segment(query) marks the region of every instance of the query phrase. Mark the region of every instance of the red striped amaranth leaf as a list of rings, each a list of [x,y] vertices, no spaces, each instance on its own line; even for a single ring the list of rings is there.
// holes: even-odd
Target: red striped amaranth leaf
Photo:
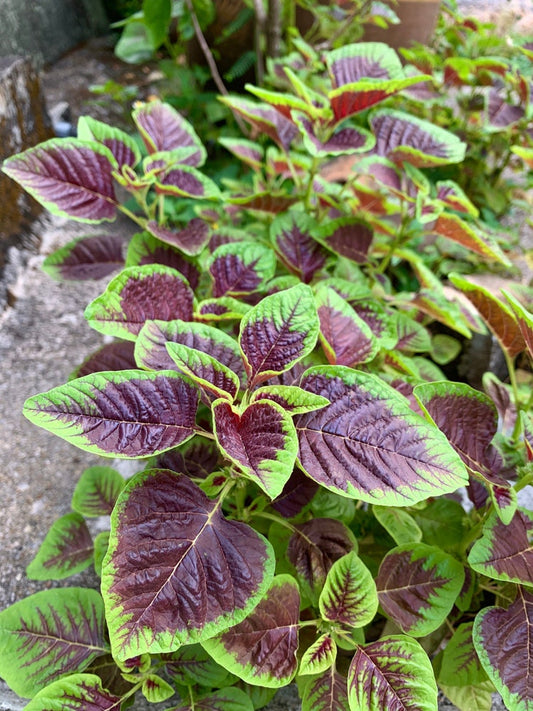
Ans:
[[[533,315],[514,295],[504,289],[502,292],[510,307],[518,323],[519,328],[528,351],[531,358],[533,358]]]
[[[518,510],[507,525],[502,522],[496,513],[491,513],[483,527],[483,537],[476,541],[469,554],[468,561],[472,568],[482,574],[498,580],[508,581],[529,586],[533,585],[533,546],[530,541],[533,536],[533,522],[530,516],[525,512]]]
[[[167,225],[163,226],[152,220],[147,223],[146,228],[149,232],[162,241],[176,247],[188,255],[195,255],[202,251],[209,241],[210,237],[210,232],[209,225],[203,220],[199,218],[194,218],[189,222],[187,226],[177,231],[170,229]]]
[[[305,475],[298,468],[294,470],[279,496],[271,503],[272,507],[285,518],[292,518],[300,513],[305,506],[312,500],[318,489],[318,484]]]
[[[520,121],[525,115],[525,109],[519,105],[511,105],[508,101],[508,97],[498,89],[492,88],[486,97],[486,109],[488,129],[498,130],[505,129]]]
[[[350,300],[350,304],[355,312],[369,327],[377,341],[380,348],[387,350],[391,350],[398,347],[398,323],[402,316],[399,312],[383,307],[380,303],[373,299]],[[422,331],[424,330],[420,325],[419,327]]]
[[[125,483],[123,478],[115,469],[105,466],[94,466],[86,469],[82,474],[75,488],[72,499],[72,508],[79,513],[87,517],[94,517],[110,515],[118,497]]]
[[[334,253],[351,260],[358,264],[365,264],[368,260],[368,252],[373,239],[373,231],[369,225],[359,218],[351,217],[344,217],[329,221],[325,224],[312,231],[312,236]]]
[[[179,272],[187,281],[192,290],[196,289],[199,282],[200,272],[193,260],[189,258],[179,249],[153,236],[147,232],[142,232],[134,235],[129,244],[127,253],[126,266],[143,266],[151,264],[158,264],[169,267]]]
[[[468,214],[474,217],[478,217],[479,213],[478,209],[471,201],[458,184],[451,180],[445,180],[443,181],[437,181],[436,185],[437,191],[437,199],[449,207],[456,211]]]
[[[295,385],[266,385],[253,391],[251,402],[259,400],[270,400],[277,403],[293,415],[316,410],[326,406],[330,402],[325,398],[312,394]]]
[[[287,151],[291,143],[298,133],[298,130],[294,123],[280,113],[273,107],[264,104],[256,103],[244,98],[234,96],[230,97],[222,97],[221,101],[227,105],[233,112],[241,116],[262,134],[266,134],[268,136],[284,150]]]
[[[193,701],[172,707],[172,711],[254,711],[254,706],[249,694],[236,686],[220,688],[215,691],[195,697]]]
[[[119,167],[127,165],[133,168],[141,161],[141,154],[135,139],[125,132],[95,119],[89,116],[83,116],[79,118],[77,125],[77,136],[80,140],[91,141],[96,141],[109,149]]]
[[[239,378],[234,372],[215,358],[204,351],[189,347],[180,343],[168,342],[166,348],[178,371],[182,373],[193,381],[200,389],[205,402],[209,403],[219,397],[233,402],[240,388]]]
[[[190,147],[195,149],[186,160],[186,164],[197,167],[203,164],[207,155],[202,143],[190,123],[169,105],[156,101],[152,101],[136,109],[132,115],[149,154]]]
[[[96,143],[91,144],[74,138],[54,138],[9,158],[4,162],[2,170],[10,177],[16,181],[39,202],[53,214],[72,218],[78,221],[95,223],[114,220],[116,216],[117,204],[112,177],[112,172],[116,166],[114,157],[106,147]]]
[[[533,593],[519,586],[516,599],[508,609],[497,607],[486,607],[479,612],[474,622],[473,635],[474,644],[483,668],[501,696],[507,707],[519,711],[528,711],[532,708],[533,693]]]
[[[27,567],[26,574],[30,579],[39,580],[60,580],[71,576],[87,568],[93,562],[93,542],[85,520],[79,513],[69,513],[55,521],[49,530],[36,555]]]
[[[176,472],[185,474],[191,478],[197,478],[204,479],[222,467],[222,460],[219,449],[214,442],[198,436],[191,439],[178,448],[175,448],[164,453],[157,457],[156,462],[157,468],[169,469]]]
[[[59,588],[39,592],[15,603],[0,613],[0,643],[2,650],[0,657],[0,675],[19,696],[31,697],[59,677],[83,670],[95,659],[108,651],[108,646],[104,640],[104,607],[100,594],[93,590],[80,588]]]
[[[510,265],[509,259],[504,254],[497,244],[486,234],[480,232],[472,225],[462,220],[459,216],[452,213],[445,212],[440,214],[435,223],[431,228],[431,232],[451,240],[489,260],[497,261],[508,266]]]
[[[291,416],[280,406],[273,402],[264,400],[252,403],[241,412],[237,410],[225,399],[219,399],[212,405],[214,431],[218,445],[227,458],[237,466],[243,474],[254,481],[273,499],[279,495],[292,473],[298,448],[297,438]]]
[[[249,195],[233,195],[227,198],[226,202],[236,208],[273,214],[278,214],[286,211],[299,201],[297,198],[284,192],[261,191],[263,192],[256,193]]]
[[[295,274],[306,284],[311,282],[314,276],[325,265],[327,253],[324,249],[311,235],[311,228],[315,225],[315,221],[302,211],[295,211],[282,214],[274,219],[270,228],[270,237],[281,260],[290,271]]]
[[[245,295],[259,290],[265,282],[274,276],[276,265],[276,260],[272,250],[261,245],[250,242],[233,242],[226,244],[220,245],[213,253],[208,263],[209,272],[213,280],[213,296],[217,298],[227,295],[232,296]]]
[[[193,311],[194,293],[183,276],[175,270],[162,265],[153,264],[140,267],[127,267],[108,284],[105,292],[90,303],[85,310],[85,317],[93,328],[102,333],[119,337],[129,340],[134,340],[147,320],[171,321],[178,319],[185,321],[192,321]]]
[[[296,582],[291,576],[284,574],[275,577],[270,587],[255,609],[239,624],[224,632],[220,636],[206,640],[202,643],[204,647],[215,660],[229,671],[249,683],[266,687],[279,687],[287,685],[295,675],[298,664],[297,660],[300,595]]]
[[[115,341],[101,347],[85,359],[81,365],[77,367],[69,377],[69,380],[91,374],[97,372],[113,370],[125,370],[137,367],[134,356],[134,343],[127,341]]]
[[[334,562],[328,574],[319,598],[319,606],[321,617],[326,620],[350,627],[360,628],[372,621],[378,609],[378,596],[375,582],[369,570],[355,552],[351,552]]]
[[[314,124],[306,117],[299,113],[294,113],[294,120],[302,136],[304,145],[311,156],[323,157],[339,155],[346,155],[368,151],[375,146],[375,139],[372,133],[367,130],[360,128],[347,127],[338,129],[325,139],[319,138],[316,134],[316,130]]]
[[[332,666],[324,672],[317,676],[310,679],[305,685],[302,690],[302,711],[340,711],[348,708],[347,680]]]
[[[300,443],[299,460],[305,472],[323,486],[342,495],[384,505],[407,505],[423,500],[429,496],[452,492],[467,482],[467,474],[463,464],[442,433],[410,409],[406,399],[376,376],[341,366],[317,366],[308,370],[301,381],[301,388],[330,399],[331,404],[318,411],[296,416],[295,421]]]
[[[195,314],[195,320],[208,323],[230,320],[240,320],[252,307],[241,300],[232,297],[224,296],[221,297],[205,299],[199,302]]]
[[[308,285],[302,284],[271,295],[263,299],[241,319],[239,340],[249,381],[249,389],[275,375],[288,370],[313,350],[318,336],[319,323],[312,291]]]
[[[450,612],[462,588],[465,576],[463,566],[454,558],[440,549],[421,543],[407,543],[393,549],[386,555],[381,564],[376,581],[380,605],[388,616],[406,633],[414,637],[425,636],[438,628]]]
[[[504,303],[485,288],[467,280],[456,274],[450,274],[449,278],[453,285],[465,295],[476,308],[485,323],[492,332],[499,342],[503,350],[512,358],[527,348],[518,323],[513,311]]]
[[[370,120],[371,126],[376,136],[376,153],[398,163],[405,161],[417,167],[426,167],[461,162],[464,158],[466,146],[456,135],[431,123],[400,111],[389,109],[381,109],[373,113]]]
[[[227,137],[222,137],[217,140],[221,145],[247,165],[257,171],[261,169],[263,163],[264,153],[263,148],[255,142],[240,138],[235,139]]]
[[[82,237],[77,238],[49,255],[44,261],[41,268],[56,280],[72,280],[77,281],[97,279],[105,277],[124,266],[124,258],[123,254],[125,242],[123,238],[115,235],[102,234]]]
[[[182,197],[215,200],[220,199],[220,192],[216,183],[195,168],[187,165],[173,165],[158,176],[155,182],[155,189],[158,194]]]
[[[167,349],[167,344],[175,343],[184,345],[210,355],[232,371],[241,379],[245,378],[245,374],[242,358],[238,344],[233,338],[220,329],[201,323],[178,320],[171,321],[147,321],[139,333],[135,346],[135,357],[139,367],[154,370],[163,370],[175,368],[175,363],[169,355]]]
[[[273,551],[268,541],[244,523],[226,520],[221,513],[221,501],[209,499],[188,477],[165,470],[145,470],[129,481],[121,494],[112,515],[110,544],[102,569],[102,586],[113,653],[120,661],[145,653],[166,653],[174,651],[182,645],[205,640],[241,622],[262,599],[272,580],[274,565]]]
[[[320,636],[312,645],[307,648],[300,661],[299,673],[299,677],[311,674],[315,675],[323,673],[332,667],[334,667],[337,653],[337,645],[330,633],[325,633]]]
[[[333,365],[355,366],[372,360],[376,355],[379,349],[379,345],[368,325],[360,318],[349,304],[331,288],[321,286],[317,288],[315,297],[320,324],[319,338],[328,361]]]
[[[60,709],[66,711],[119,711],[122,703],[122,697],[116,695],[103,688],[101,678],[95,674],[86,673],[82,674],[73,674],[65,678],[54,682],[38,693],[25,708],[31,711],[49,711],[53,709]]]
[[[300,578],[305,581],[313,592],[319,593],[332,566],[338,559],[357,548],[357,543],[351,531],[340,520],[325,518],[316,518],[295,526],[296,530],[290,538],[287,553],[288,560],[295,568]]]
[[[197,389],[179,374],[173,371],[149,372],[133,371],[106,372],[89,375],[30,398],[25,403],[24,414],[32,422],[63,438],[82,449],[105,456],[125,458],[137,458],[148,457],[179,445],[194,434],[198,395]]]
[[[437,711],[437,688],[430,660],[423,649],[417,641],[404,635],[395,635],[382,638],[369,644],[358,647],[350,665],[348,676],[348,693],[351,710],[380,711]]]

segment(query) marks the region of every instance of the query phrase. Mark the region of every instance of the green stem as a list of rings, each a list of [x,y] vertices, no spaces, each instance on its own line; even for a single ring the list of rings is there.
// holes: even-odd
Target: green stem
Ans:
[[[533,473],[525,476],[517,482],[515,484],[512,488],[516,491],[514,492],[519,492],[527,486],[531,484],[533,484]]]
[[[311,626],[317,626],[317,627],[323,623],[322,619],[318,618],[318,619],[302,621],[301,620],[298,624],[299,628],[301,628]]]
[[[520,433],[521,425],[521,421],[518,412],[520,408],[518,388],[514,359],[510,357],[510,356],[504,347],[503,351],[509,375],[515,406],[517,410],[517,416],[511,437],[511,438],[515,443],[517,441]]]
[[[254,512],[251,517],[257,517],[266,519],[277,523],[289,529],[292,533],[296,533],[298,529],[292,524],[286,520],[280,517],[273,514],[269,514],[268,512]]]
[[[306,210],[310,212],[312,210],[312,206],[311,201],[313,193],[313,185],[314,179],[318,172],[320,165],[320,161],[318,157],[314,157],[312,163],[310,170],[309,179],[304,199],[304,203]]]
[[[118,205],[117,207],[121,212],[127,216],[144,230],[146,227],[146,219],[138,216],[123,205]]]

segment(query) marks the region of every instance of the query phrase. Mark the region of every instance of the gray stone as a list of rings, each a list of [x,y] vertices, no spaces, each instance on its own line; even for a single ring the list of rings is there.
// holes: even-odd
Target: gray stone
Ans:
[[[0,15],[2,19],[0,26],[0,51],[2,55],[15,54],[30,56],[40,65],[54,61],[76,45],[92,36],[106,32],[109,25],[100,0],[40,0],[36,2],[20,2],[20,0],[0,0]]]

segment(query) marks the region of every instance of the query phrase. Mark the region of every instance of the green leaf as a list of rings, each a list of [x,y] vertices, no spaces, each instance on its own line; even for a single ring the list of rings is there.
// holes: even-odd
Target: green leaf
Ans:
[[[0,675],[18,696],[31,697],[58,677],[84,670],[95,659],[108,651],[104,638],[104,608],[101,596],[94,590],[79,588],[61,588],[42,591],[28,597],[0,612]]]
[[[142,62],[146,62],[153,58],[153,51],[152,44],[145,26],[141,21],[135,21],[127,24],[123,31],[121,36],[115,47],[115,53],[118,58],[124,62],[132,64],[137,64]]]
[[[326,633],[318,638],[311,646],[307,648],[300,661],[299,676],[320,674],[334,666],[337,653],[337,646],[334,640],[330,634]]]
[[[74,674],[66,678],[54,682],[38,693],[26,707],[24,711],[65,711],[66,709],[84,711],[94,710],[99,711],[114,711],[120,707],[121,698],[104,689],[100,677],[88,673],[86,674]]]
[[[179,371],[188,377],[212,398],[223,398],[233,401],[239,391],[240,385],[238,376],[229,368],[221,363],[215,358],[203,352],[180,343],[168,342],[166,346],[168,353],[176,365]]]
[[[58,580],[63,579],[82,571],[90,565],[93,559],[93,542],[83,516],[77,513],[69,513],[54,522],[41,545],[37,554],[27,568],[26,572],[28,577],[35,580]]]
[[[476,686],[489,680],[481,664],[472,639],[473,622],[461,624],[455,631],[444,650],[437,679],[439,683],[451,687],[465,687]]]
[[[185,686],[196,685],[211,688],[220,688],[229,682],[230,675],[228,671],[216,662],[203,648],[200,644],[182,646],[178,651],[174,652],[166,663],[165,670],[176,684]]]
[[[79,480],[74,491],[71,504],[73,509],[80,514],[87,517],[96,517],[110,514],[118,497],[125,483],[124,479],[115,469],[105,466],[94,466],[85,470]]]
[[[171,0],[143,0],[142,8],[144,17],[144,21],[153,50],[157,50],[167,37],[168,29],[171,18],[172,5]]]
[[[94,568],[97,575],[101,578],[102,564],[105,556],[109,545],[110,531],[103,531],[98,534],[94,540]]]
[[[167,682],[159,676],[155,674],[149,674],[144,679],[141,689],[144,696],[150,703],[158,703],[167,700],[175,694],[175,689]]]
[[[438,548],[419,543],[410,543],[396,547],[389,552],[382,561],[376,581],[380,604],[386,614],[406,633],[416,637],[424,636],[436,630],[444,621],[450,612],[463,585],[465,577],[463,565],[450,555]]]
[[[348,691],[350,711],[382,711],[386,709],[396,709],[403,711],[437,711],[437,688],[431,664],[425,652],[417,641],[404,635],[396,635],[382,638],[375,642],[358,648],[351,663],[348,675]]]
[[[324,672],[311,678],[304,685],[301,691],[302,703],[302,711],[346,711],[348,703],[347,685],[346,678],[336,671],[335,665]]]
[[[329,400],[323,397],[308,392],[297,386],[279,385],[273,385],[260,387],[253,391],[251,403],[260,400],[270,400],[277,403],[293,415],[318,410],[330,404]]]
[[[422,541],[422,531],[411,515],[407,513],[404,509],[396,507],[386,507],[377,505],[373,505],[372,510],[376,518],[379,522],[387,531],[398,545],[405,543],[418,542]]]
[[[254,706],[248,694],[239,688],[231,687],[227,687],[194,698],[194,702],[173,707],[168,711],[254,711]]]
[[[335,562],[329,571],[319,599],[319,605],[320,613],[323,619],[343,625],[358,628],[370,623],[376,614],[378,607],[378,598],[376,586],[372,574],[353,550]]]

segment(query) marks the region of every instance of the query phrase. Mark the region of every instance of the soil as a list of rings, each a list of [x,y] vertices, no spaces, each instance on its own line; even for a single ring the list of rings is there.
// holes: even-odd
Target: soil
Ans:
[[[76,449],[25,420],[21,413],[25,398],[67,381],[70,372],[91,352],[103,344],[105,338],[89,328],[83,319],[83,308],[105,288],[105,281],[72,285],[53,281],[40,270],[45,255],[75,236],[102,231],[101,227],[96,228],[57,218],[47,218],[36,224],[33,231],[41,245],[38,254],[13,249],[9,256],[10,264],[6,277],[9,284],[10,305],[0,317],[0,455],[4,465],[0,470],[0,491],[2,503],[2,523],[0,531],[0,610],[51,584],[27,580],[25,570],[53,521],[70,510],[71,494],[83,468],[103,462],[98,458]],[[122,84],[135,83],[139,88],[138,98],[145,98],[155,89],[156,69],[153,65],[135,69],[115,59],[109,38],[92,41],[72,52],[44,72],[42,83],[50,109],[62,102],[68,102],[73,124],[84,112],[114,125],[127,122],[125,106],[98,103],[87,87],[113,80]],[[533,21],[530,0],[468,2],[463,3],[475,15],[500,11],[501,7],[517,13],[529,8],[529,20]],[[13,694],[0,681],[0,711],[19,711],[25,703]],[[269,709],[293,711],[299,706],[293,689],[283,691]],[[58,584],[97,586],[98,582],[91,570]],[[121,221],[105,229],[129,234],[132,226]],[[129,463],[117,460],[111,464],[128,476],[133,470]],[[95,533],[103,522],[96,520],[92,524]],[[439,709],[453,709],[443,699]],[[496,698],[494,709],[504,708]],[[140,702],[135,708],[144,708]]]

